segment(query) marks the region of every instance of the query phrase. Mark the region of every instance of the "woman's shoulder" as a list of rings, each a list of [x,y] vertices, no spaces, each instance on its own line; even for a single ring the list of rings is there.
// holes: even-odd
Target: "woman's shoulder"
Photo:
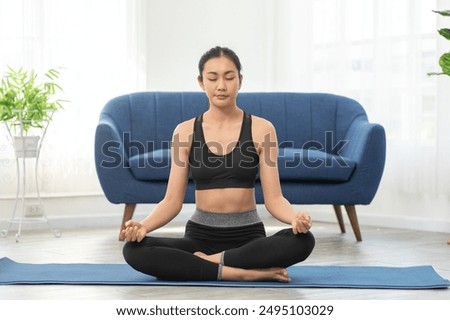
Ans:
[[[186,134],[187,135],[192,134],[195,118],[191,118],[182,122],[177,125],[174,131],[174,133],[182,134]]]
[[[252,130],[258,133],[264,134],[269,133],[275,131],[275,127],[274,126],[270,121],[266,119],[252,114]]]

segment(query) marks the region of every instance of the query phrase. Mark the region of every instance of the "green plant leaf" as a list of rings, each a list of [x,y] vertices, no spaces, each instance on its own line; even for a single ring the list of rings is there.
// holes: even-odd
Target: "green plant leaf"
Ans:
[[[59,71],[55,69],[50,69],[44,74],[47,81],[42,82],[38,81],[38,75],[33,71],[27,71],[22,68],[15,70],[8,66],[6,77],[2,78],[0,86],[0,121],[6,122],[7,126],[17,132],[21,124],[25,136],[30,128],[45,128],[48,121],[50,121],[54,112],[62,108],[61,100],[56,99],[52,96],[63,89],[54,81],[59,78]]]
[[[440,35],[441,35],[448,40],[450,40],[450,29],[446,28],[445,28],[438,30],[438,31]]]
[[[444,73],[450,76],[450,52],[446,53],[445,53],[440,57],[439,61],[439,65],[441,66],[443,73]]]
[[[59,74],[60,74],[58,70],[53,68],[51,69],[49,69],[46,74],[47,77],[53,80],[59,78]]]
[[[439,11],[437,10],[433,10],[433,12],[437,13],[443,16],[450,16],[450,10]]]

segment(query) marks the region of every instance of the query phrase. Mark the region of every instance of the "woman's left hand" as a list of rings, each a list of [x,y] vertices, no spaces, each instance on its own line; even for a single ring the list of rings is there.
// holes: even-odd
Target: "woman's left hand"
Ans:
[[[291,223],[292,229],[294,234],[303,233],[307,233],[310,229],[312,225],[312,221],[310,216],[308,214],[304,213],[297,213],[295,217]]]

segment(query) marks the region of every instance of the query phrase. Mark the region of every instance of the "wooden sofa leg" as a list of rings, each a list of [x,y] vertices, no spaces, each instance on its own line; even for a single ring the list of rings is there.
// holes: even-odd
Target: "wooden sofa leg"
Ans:
[[[334,210],[338,221],[341,232],[342,233],[346,233],[345,227],[342,214],[341,206],[339,205],[333,205]]]
[[[121,231],[124,229],[125,225],[125,224],[128,220],[132,219],[136,206],[136,204],[132,204],[128,203],[124,205],[126,206],[125,207],[124,211],[121,225],[119,233],[119,241],[123,241],[124,239],[121,234]]]
[[[353,205],[345,205],[345,210],[346,208],[347,213],[357,241],[362,241],[362,238],[358,221],[355,206]]]

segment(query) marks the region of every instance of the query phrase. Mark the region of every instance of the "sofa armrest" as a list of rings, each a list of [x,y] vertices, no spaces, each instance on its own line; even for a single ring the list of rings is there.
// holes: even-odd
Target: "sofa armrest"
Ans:
[[[123,190],[126,189],[126,182],[134,179],[128,165],[128,156],[124,148],[124,143],[115,123],[114,120],[104,115],[98,123],[95,134],[95,162],[97,174],[104,193],[108,200],[113,203],[123,203]]]
[[[358,191],[363,199],[362,204],[369,204],[372,200],[379,186],[384,169],[386,154],[386,141],[385,130],[381,125],[374,123],[370,123],[364,119],[357,119],[351,125],[345,137],[346,145],[343,149],[341,155],[350,158],[356,162],[356,168],[354,173],[352,179],[360,188]]]

